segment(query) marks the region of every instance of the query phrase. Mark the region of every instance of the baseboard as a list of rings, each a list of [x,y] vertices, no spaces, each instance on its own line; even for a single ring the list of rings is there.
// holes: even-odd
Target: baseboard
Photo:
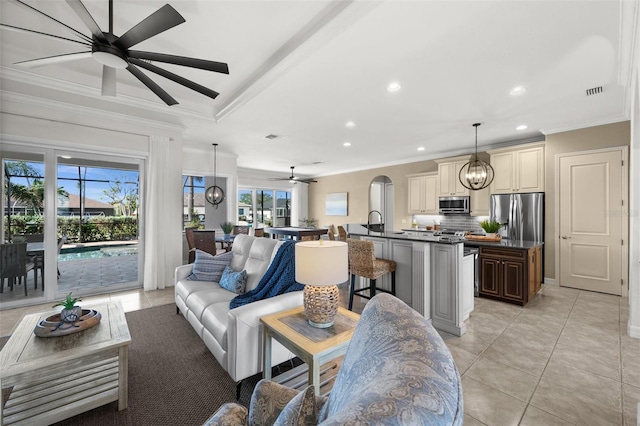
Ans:
[[[628,328],[628,332],[629,336],[635,338],[640,339],[640,326],[629,325]]]
[[[543,281],[544,284],[556,284],[556,280],[552,278],[545,277]]]

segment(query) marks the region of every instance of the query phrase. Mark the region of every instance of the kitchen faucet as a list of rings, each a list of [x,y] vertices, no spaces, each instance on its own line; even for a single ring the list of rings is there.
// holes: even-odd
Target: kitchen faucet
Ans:
[[[384,225],[382,220],[382,216],[381,212],[376,210],[373,210],[368,213],[367,224],[368,233],[370,233],[371,223],[370,218],[371,220],[371,214],[374,213],[378,213],[380,220],[379,222],[382,228],[381,227],[382,231],[380,232],[384,232]]]

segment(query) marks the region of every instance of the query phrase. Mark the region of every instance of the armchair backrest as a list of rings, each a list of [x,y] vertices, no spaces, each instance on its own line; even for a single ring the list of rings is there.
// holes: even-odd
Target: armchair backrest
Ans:
[[[436,424],[461,425],[463,421],[463,404],[461,379],[450,352],[439,334],[427,320],[399,299],[388,294],[380,293],[370,300],[365,307],[352,338],[328,400],[320,412],[319,423],[323,425],[356,424]],[[394,407],[386,411],[380,407]]]

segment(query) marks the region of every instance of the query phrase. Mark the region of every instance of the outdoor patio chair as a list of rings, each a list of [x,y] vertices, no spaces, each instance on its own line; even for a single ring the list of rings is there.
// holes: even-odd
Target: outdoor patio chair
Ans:
[[[0,244],[0,293],[3,293],[5,278],[7,279],[11,292],[18,278],[18,283],[22,282],[22,278],[24,278],[24,292],[27,297],[27,273],[34,268],[34,263],[27,258],[27,243],[14,243]],[[34,281],[37,281],[37,275],[34,270]]]
[[[248,235],[249,233],[249,226],[238,225],[234,225],[233,227],[232,234],[235,235],[244,234]]]
[[[37,274],[39,269],[43,285],[44,290],[44,251],[39,251],[37,252],[28,252],[27,254],[29,258],[34,264],[34,274]],[[27,243],[44,242],[44,236],[43,232],[38,234],[31,234],[23,235]],[[34,289],[37,289],[37,282],[38,281],[34,280]]]

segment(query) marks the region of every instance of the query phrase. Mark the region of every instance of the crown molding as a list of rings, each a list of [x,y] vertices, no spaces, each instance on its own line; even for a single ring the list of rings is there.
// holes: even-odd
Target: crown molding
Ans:
[[[543,135],[547,135],[577,130],[598,126],[616,123],[629,120],[629,115],[618,115],[599,120],[573,125],[549,129],[540,129],[540,131]]]
[[[129,96],[123,94],[119,94],[115,97],[109,97],[105,100],[100,94],[100,89],[57,79],[5,66],[0,66],[0,75],[4,79],[43,88],[56,90],[99,100],[99,101],[137,108],[162,114],[169,114],[180,117],[211,121],[213,119],[211,114],[198,112],[181,107],[180,104],[169,107],[163,104],[153,102]]]
[[[71,113],[71,117],[77,117],[88,116],[104,120],[104,119],[113,120],[117,122],[130,124],[136,126],[143,126],[165,132],[169,132],[181,134],[185,131],[185,127],[181,125],[175,125],[153,120],[130,116],[130,115],[106,111],[100,109],[81,106],[39,97],[0,90],[0,105],[7,101],[31,106],[35,106],[49,109]],[[81,119],[74,124],[84,125]],[[5,111],[2,107],[2,113],[12,114],[11,112]],[[39,117],[49,119],[49,117]]]

